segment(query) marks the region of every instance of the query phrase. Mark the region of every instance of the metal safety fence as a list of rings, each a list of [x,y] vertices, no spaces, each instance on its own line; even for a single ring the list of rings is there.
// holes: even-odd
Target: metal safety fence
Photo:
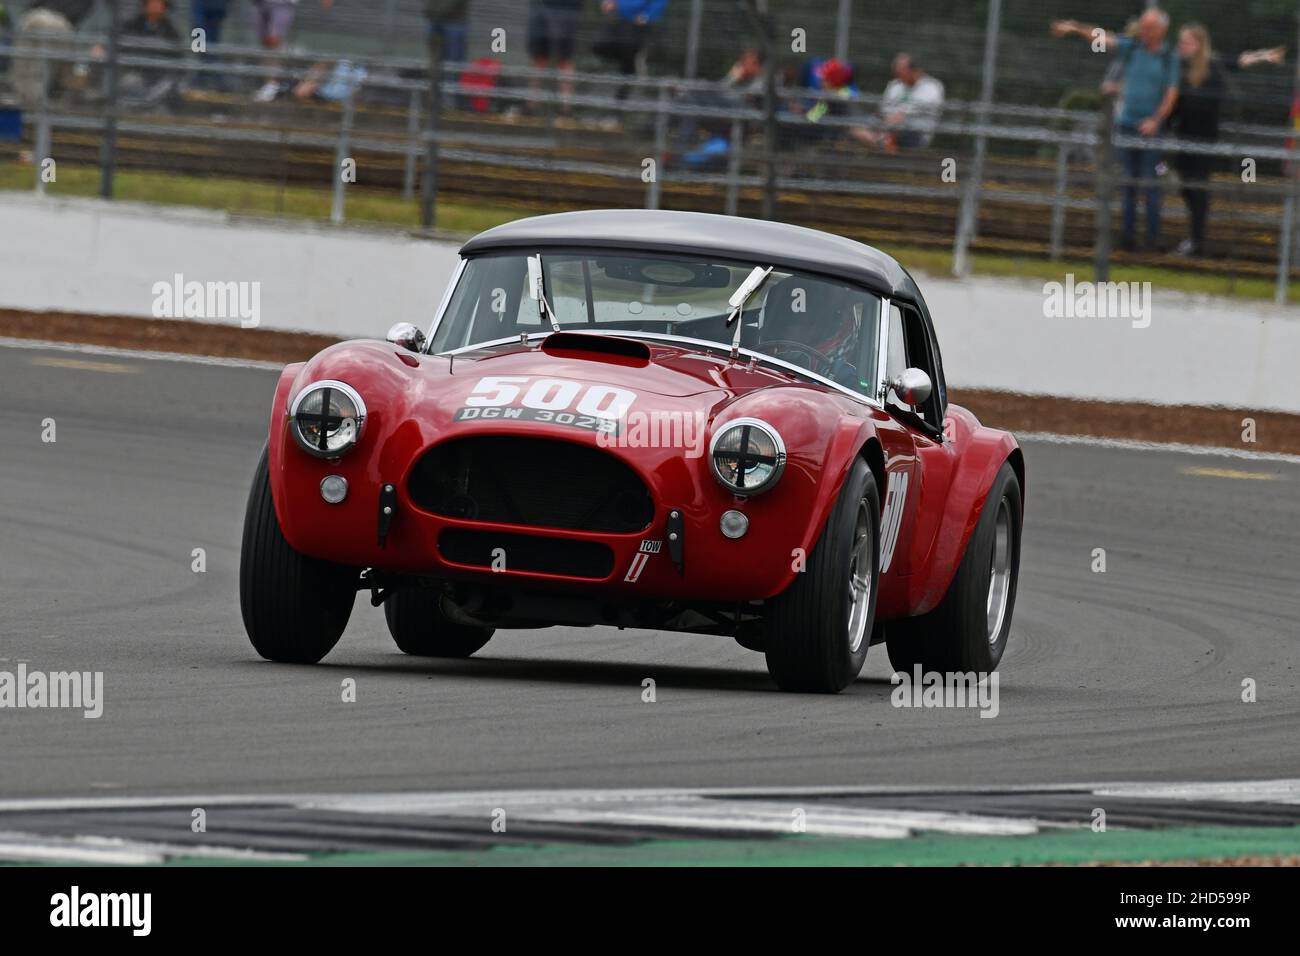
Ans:
[[[1090,257],[1103,278],[1115,251],[1114,214],[1127,188],[1152,186],[1167,194],[1185,186],[1169,174],[1142,181],[1120,174],[1113,157],[1126,148],[1215,157],[1221,173],[1200,185],[1222,209],[1215,231],[1224,254],[1199,266],[1272,276],[1283,302],[1294,270],[1297,187],[1293,130],[1283,126],[1226,123],[1218,143],[1125,137],[1111,129],[1109,108],[1078,110],[1000,103],[990,98],[946,101],[939,110],[890,129],[873,94],[836,98],[774,79],[771,88],[695,79],[556,72],[503,64],[487,72],[473,64],[444,63],[435,97],[424,58],[384,56],[349,58],[276,53],[239,45],[216,46],[199,58],[155,44],[89,33],[3,47],[13,81],[0,92],[0,107],[22,119],[10,142],[10,162],[30,161],[32,189],[44,192],[52,184],[41,172],[50,159],[98,166],[106,196],[119,169],[268,180],[329,188],[333,222],[366,219],[349,214],[350,191],[357,185],[389,192],[433,214],[410,224],[434,228],[438,195],[531,209],[602,205],[692,208],[725,213],[778,216],[883,244],[951,247],[956,272],[965,272],[972,251],[1028,253],[1056,259]],[[1176,264],[1154,249],[1140,262]],[[880,144],[882,130],[913,145]],[[257,98],[268,82],[278,83],[279,96]],[[444,170],[429,190],[431,166]],[[1184,221],[1175,203],[1169,223]]]

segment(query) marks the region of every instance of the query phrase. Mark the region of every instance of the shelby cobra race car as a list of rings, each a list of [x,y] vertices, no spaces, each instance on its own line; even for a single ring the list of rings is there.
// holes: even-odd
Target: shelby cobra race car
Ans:
[[[273,399],[268,445],[256,469],[244,530],[240,582],[242,616],[256,652],[274,661],[317,662],[340,640],[359,591],[369,591],[402,652],[433,657],[471,656],[500,628],[603,625],[721,634],[763,654],[781,688],[835,693],[855,679],[870,645],[884,641],[895,670],[986,672],[996,669],[1008,640],[1018,576],[1024,481],[1023,454],[1010,434],[983,427],[969,411],[948,403],[940,354],[927,307],[912,277],[895,260],[864,244],[794,226],[704,214],[629,210],[552,214],[493,228],[469,241],[428,337],[412,324],[394,325],[386,341],[343,342],[283,371]]]

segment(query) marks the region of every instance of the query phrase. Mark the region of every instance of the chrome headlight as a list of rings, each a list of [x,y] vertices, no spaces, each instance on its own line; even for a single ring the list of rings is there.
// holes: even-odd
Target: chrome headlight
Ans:
[[[299,446],[309,454],[322,458],[336,458],[346,453],[361,439],[366,417],[366,407],[359,394],[344,382],[324,380],[310,384],[298,393],[289,410],[293,435]]]
[[[771,425],[758,419],[740,418],[729,422],[715,433],[710,445],[710,460],[714,477],[729,490],[738,495],[756,495],[773,487],[781,477],[786,461],[786,449],[780,436]]]

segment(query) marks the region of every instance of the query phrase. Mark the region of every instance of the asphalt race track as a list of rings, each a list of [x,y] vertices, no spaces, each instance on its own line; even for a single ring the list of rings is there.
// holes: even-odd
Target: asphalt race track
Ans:
[[[761,658],[725,639],[603,629],[500,632],[474,660],[436,663],[405,657],[392,645],[380,613],[361,598],[342,642],[320,667],[277,666],[258,659],[244,636],[237,596],[239,542],[248,483],[268,422],[274,371],[6,346],[0,349],[0,668],[104,671],[105,706],[97,721],[65,709],[0,712],[0,797],[206,793],[234,794],[441,791],[494,788],[1013,785],[1105,780],[1210,781],[1296,777],[1300,759],[1300,466],[1293,462],[1027,442],[1028,500],[1022,574],[1011,647],[1002,665],[1000,713],[894,708],[885,649],[873,648],[863,678],[839,697],[782,695],[768,681]],[[1241,702],[1245,678],[1258,682],[1258,703]],[[1106,549],[1107,572],[1091,571],[1095,548]],[[356,680],[357,702],[340,700],[345,678]],[[194,548],[206,550],[206,573],[191,570]],[[642,702],[643,679],[657,683],[657,702]],[[55,443],[40,440],[46,418],[58,423]]]

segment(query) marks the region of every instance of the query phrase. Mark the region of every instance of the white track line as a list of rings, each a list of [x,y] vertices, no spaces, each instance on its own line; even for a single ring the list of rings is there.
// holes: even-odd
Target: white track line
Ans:
[[[1221,447],[1192,445],[1180,443],[1163,443],[1124,439],[1031,432],[1017,432],[1015,437],[1022,442],[1088,446],[1123,450],[1164,452],[1212,456],[1261,461],[1272,461],[1300,464],[1300,455]]]
[[[239,848],[208,845],[187,845],[94,836],[57,837],[15,832],[0,832],[0,860],[31,862],[66,862],[86,864],[147,865],[162,863],[169,858],[181,857],[226,860],[241,862],[298,862],[308,859],[304,854],[263,852]]]
[[[1039,832],[1039,826],[1029,819],[930,811],[909,811],[841,806],[797,806],[797,801],[779,802],[707,799],[698,797],[660,803],[635,803],[607,808],[564,806],[517,811],[513,816],[536,822],[594,823],[792,834],[798,821],[801,834],[871,838],[904,838],[918,831],[982,835],[1027,835]]]
[[[813,786],[791,787],[595,789],[547,790],[495,790],[436,792],[254,794],[46,797],[0,799],[0,813],[74,810],[271,805],[348,811],[362,813],[399,813],[415,815],[438,815],[465,803],[496,807],[507,801],[514,806],[549,804],[608,804],[613,801],[669,801],[689,797],[727,798],[732,797],[783,799],[804,797],[941,795],[1003,793],[1051,793],[1074,792],[1125,795],[1153,799],[1211,799],[1229,802],[1256,802],[1300,796],[1300,779],[1209,782],[1176,781],[1155,783],[1128,781],[1082,782],[1040,785],[860,786]]]
[[[1157,800],[1203,800],[1220,802],[1243,803],[1266,802],[1291,805],[1300,804],[1300,780],[1281,780],[1271,782],[1237,783],[1136,784],[1116,785],[1100,788],[1094,791],[1098,796],[1115,796]]]
[[[776,834],[799,833],[860,839],[902,839],[919,832],[999,836],[1030,835],[1045,829],[1071,828],[1033,818],[904,808],[910,794],[1077,792],[1148,800],[1179,801],[1206,800],[1233,803],[1300,803],[1300,778],[1266,781],[1162,783],[1127,782],[990,787],[838,787],[472,791],[441,793],[307,794],[277,796],[102,797],[0,800],[0,812],[97,809],[276,805],[369,815],[386,814],[490,818],[500,807],[513,819],[534,822]],[[304,859],[301,855],[95,837],[62,838],[0,831],[0,858],[32,861],[100,863],[155,863],[176,856],[288,861]],[[804,800],[838,796],[896,797],[902,808],[853,806]]]

